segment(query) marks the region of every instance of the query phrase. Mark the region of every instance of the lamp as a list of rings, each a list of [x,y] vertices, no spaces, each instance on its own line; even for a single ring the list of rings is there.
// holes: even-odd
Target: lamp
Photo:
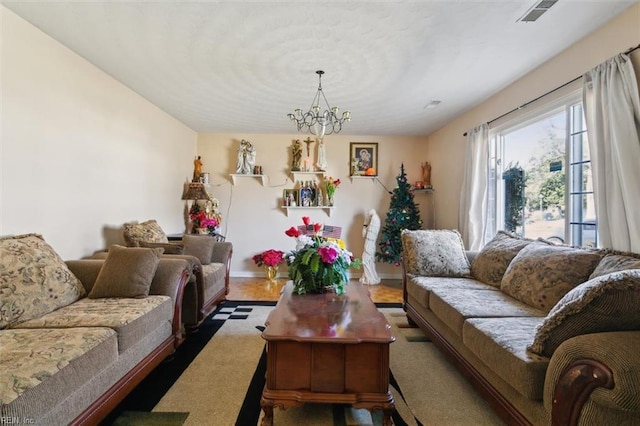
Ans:
[[[319,77],[319,84],[318,89],[311,106],[309,110],[303,114],[302,110],[298,108],[292,113],[286,114],[290,119],[295,122],[298,130],[308,132],[315,135],[320,139],[327,135],[334,133],[339,133],[342,129],[343,122],[350,122],[350,111],[346,110],[338,117],[339,108],[330,106],[322,90],[321,79],[325,71],[319,70],[315,72]],[[320,101],[322,97],[327,108],[320,114]]]
[[[203,183],[185,183],[182,196],[182,200],[207,200],[211,198],[211,197],[207,192]]]

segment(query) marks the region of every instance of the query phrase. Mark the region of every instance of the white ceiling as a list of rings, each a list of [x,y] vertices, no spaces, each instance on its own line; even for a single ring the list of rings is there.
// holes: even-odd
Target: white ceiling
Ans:
[[[330,105],[351,110],[352,121],[344,126],[342,135],[427,135],[516,80],[639,1],[597,0],[561,0],[535,23],[516,22],[535,2],[531,0],[427,0],[410,2],[398,1],[268,2],[260,1],[190,2],[164,1],[1,1],[4,5],[199,133],[295,133],[295,126],[285,115],[298,107],[308,110],[318,85],[316,70],[324,70],[323,88]],[[443,101],[437,109],[424,109],[431,100]]]

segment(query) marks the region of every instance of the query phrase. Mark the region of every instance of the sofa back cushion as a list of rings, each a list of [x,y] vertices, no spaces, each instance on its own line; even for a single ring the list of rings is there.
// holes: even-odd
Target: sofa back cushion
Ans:
[[[189,255],[198,258],[202,265],[209,265],[212,261],[212,256],[217,240],[213,237],[207,235],[187,234],[183,236],[184,251],[184,255]]]
[[[84,287],[79,280],[75,277],[61,258],[39,234],[28,234],[11,237],[0,238],[0,315],[0,329],[8,325],[39,317],[74,302],[86,294]]]
[[[640,255],[631,254],[627,255],[617,254],[608,254],[601,260],[589,278],[591,279],[614,272],[632,269],[640,269]]]
[[[129,248],[113,244],[109,249],[107,257],[88,296],[90,298],[140,298],[148,296],[151,284],[156,272],[163,249],[159,248]]]
[[[525,247],[530,244],[533,240],[518,237],[503,231],[498,231],[494,238],[485,245],[475,257],[471,265],[471,270],[473,277],[482,282],[496,287],[500,287],[502,279],[510,263],[517,254]]]
[[[530,306],[549,312],[554,305],[567,293],[576,286],[588,280],[590,275],[600,261],[603,255],[601,251],[561,246],[550,245],[540,242],[533,242],[522,249],[509,264],[500,286],[501,290],[518,300]]]
[[[469,277],[471,273],[469,264],[465,251],[462,239],[457,230],[402,230],[401,237],[403,250],[402,254],[407,273],[414,275],[439,277]]]
[[[149,220],[144,222],[135,224],[132,223],[123,225],[123,235],[125,242],[128,247],[139,247],[141,242],[154,243],[169,243],[168,239],[165,233],[159,225],[156,220]]]
[[[550,357],[560,344],[569,338],[584,334],[600,332],[634,330],[640,330],[640,270],[636,269],[612,273],[594,278],[576,287],[565,295],[552,309],[543,322],[537,328],[533,342],[528,346],[529,350],[538,354]]]

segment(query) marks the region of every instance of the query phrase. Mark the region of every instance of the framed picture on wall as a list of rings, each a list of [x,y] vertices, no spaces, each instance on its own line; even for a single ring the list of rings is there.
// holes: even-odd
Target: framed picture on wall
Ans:
[[[378,143],[370,142],[350,142],[350,162],[351,176],[378,176]]]

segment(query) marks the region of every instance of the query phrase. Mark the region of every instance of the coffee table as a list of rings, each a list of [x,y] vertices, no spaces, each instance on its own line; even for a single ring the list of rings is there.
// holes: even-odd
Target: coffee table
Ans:
[[[267,341],[267,364],[266,381],[261,400],[261,406],[265,414],[261,426],[273,425],[273,408],[278,407],[283,409],[308,403],[340,403],[375,411],[383,410],[384,415],[383,425],[391,426],[391,415],[395,408],[394,399],[389,389],[389,344],[395,341],[389,324],[370,299],[368,290],[362,284],[353,282],[346,286],[346,294],[338,295],[331,293],[307,295],[293,295],[293,282],[288,282],[283,289],[282,294],[274,310],[269,314],[262,337]]]

